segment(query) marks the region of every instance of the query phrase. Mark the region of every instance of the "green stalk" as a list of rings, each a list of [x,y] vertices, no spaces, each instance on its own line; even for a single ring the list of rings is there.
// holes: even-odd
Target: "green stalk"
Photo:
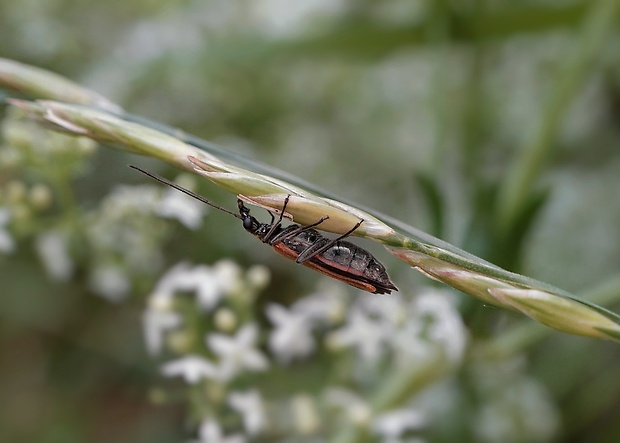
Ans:
[[[120,149],[156,158],[191,172],[197,173],[235,194],[242,195],[248,201],[273,211],[281,211],[285,197],[290,196],[287,212],[295,222],[307,225],[326,215],[330,218],[321,225],[321,229],[336,233],[346,232],[360,219],[365,221],[354,234],[383,243],[391,253],[425,275],[497,306],[520,312],[541,323],[560,331],[586,336],[620,341],[620,316],[601,307],[545,283],[509,272],[392,218],[344,202],[337,198],[328,199],[310,191],[318,188],[300,186],[275,176],[257,173],[226,162],[223,155],[215,155],[206,151],[222,153],[226,151],[207,142],[185,143],[189,137],[171,130],[167,133],[133,122],[126,121],[120,116],[92,108],[49,101],[29,102],[11,99],[10,104],[18,106],[35,119],[62,132],[112,143]],[[246,159],[245,164],[255,164]],[[0,70],[0,81],[4,78]]]

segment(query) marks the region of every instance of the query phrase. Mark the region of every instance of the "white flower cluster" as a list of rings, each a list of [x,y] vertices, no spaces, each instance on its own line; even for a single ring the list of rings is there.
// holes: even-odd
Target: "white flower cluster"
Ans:
[[[181,193],[155,186],[119,186],[103,199],[97,208],[87,212],[78,206],[69,183],[86,171],[86,162],[95,151],[96,142],[88,138],[74,137],[48,130],[24,116],[23,110],[11,106],[1,127],[2,133],[0,148],[0,175],[16,178],[0,183],[0,254],[9,254],[16,249],[20,241],[33,238],[36,251],[48,276],[55,281],[66,281],[74,276],[78,263],[86,266],[90,290],[112,301],[122,301],[130,292],[136,278],[152,276],[159,271],[163,261],[161,249],[169,231],[168,224],[161,218],[175,219],[191,230],[201,226],[206,206]],[[18,177],[34,177],[37,181],[31,184]],[[49,208],[58,210],[50,216]],[[182,183],[186,187],[191,187],[193,183]],[[188,181],[188,174],[180,176]]]
[[[180,193],[172,193],[153,185],[139,185],[137,186],[118,186],[102,201],[99,207],[86,216],[85,236],[89,246],[91,263],[90,286],[94,292],[112,301],[119,301],[126,297],[132,286],[132,278],[141,275],[151,275],[159,270],[163,262],[161,245],[167,237],[169,226],[161,217],[174,218],[190,229],[197,229],[201,224],[206,207],[199,202],[191,199]]]
[[[217,391],[219,400],[209,400],[198,433],[198,442],[245,442],[277,425],[278,419],[267,419],[267,410],[284,406],[288,432],[306,436],[315,435],[330,420],[318,411],[335,410],[344,423],[368,428],[384,442],[415,441],[408,438],[426,424],[425,414],[408,404],[378,412],[351,386],[361,383],[381,383],[381,378],[361,380],[354,371],[348,375],[349,383],[347,389],[332,384],[322,385],[318,391],[306,394],[303,384],[298,386],[300,393],[293,392],[283,400],[269,399],[269,409],[257,384],[253,389],[242,391],[235,390],[237,381],[262,372],[261,378],[286,376],[294,380],[297,366],[313,357],[320,358],[319,348],[323,347],[330,359],[343,358],[345,349],[356,359],[356,366],[371,366],[389,358],[398,368],[413,367],[440,353],[451,366],[460,363],[466,343],[466,332],[450,296],[444,291],[430,290],[408,301],[400,297],[377,297],[358,294],[354,297],[339,285],[332,284],[288,306],[269,302],[263,308],[269,324],[261,330],[257,320],[255,293],[267,280],[259,276],[259,267],[244,274],[233,262],[224,261],[212,266],[179,264],[163,276],[150,297],[144,320],[147,347],[152,354],[162,354],[164,350],[175,350],[179,356],[163,364],[160,372],[167,377],[180,377],[200,393]],[[181,349],[174,345],[179,334],[193,335],[192,324],[186,320],[187,309],[179,309],[188,294],[193,309],[208,326],[203,339]],[[224,431],[221,423],[231,423],[231,409],[237,416],[238,426]],[[263,336],[269,355],[261,349]]]
[[[39,183],[29,185],[19,179],[15,179],[2,184],[0,184],[0,254],[11,254],[17,249],[17,243],[14,232],[21,231],[22,237],[31,232],[29,228],[36,220],[36,216],[50,207],[53,199],[49,186]],[[0,175],[2,175],[2,165],[0,160]],[[2,156],[2,148],[0,145],[0,159]]]
[[[106,197],[97,208],[86,214],[80,214],[83,230],[79,231],[62,228],[51,228],[36,233],[35,248],[49,277],[57,281],[66,281],[73,276],[76,265],[71,245],[88,251],[89,284],[92,291],[115,303],[122,300],[130,293],[135,277],[152,275],[158,271],[163,261],[161,244],[168,238],[169,226],[161,217],[174,218],[192,230],[200,227],[206,206],[180,193],[171,193],[150,185],[146,186],[119,186]],[[31,200],[37,196],[28,198],[28,193],[24,186],[13,183],[5,207],[0,200],[0,253],[11,253],[15,248],[15,242],[9,228],[17,212],[19,219],[23,221],[24,205],[20,202]],[[36,186],[30,193],[43,194]]]
[[[269,348],[280,361],[286,363],[296,358],[308,356],[316,347],[313,332],[328,329],[332,331],[326,335],[327,345],[333,349],[353,349],[362,362],[371,364],[390,353],[397,364],[406,365],[413,361],[419,361],[438,348],[452,364],[459,364],[466,345],[467,333],[453,300],[447,291],[429,290],[408,301],[401,297],[378,297],[362,293],[350,306],[344,294],[336,287],[327,292],[323,291],[303,298],[288,308],[274,304],[267,304],[266,315],[274,327],[269,337]]]
[[[95,151],[96,143],[89,139],[72,137],[45,129],[25,117],[23,111],[10,106],[0,127],[0,176],[13,178],[0,184],[0,254],[8,254],[14,252],[18,243],[14,232],[19,232],[19,240],[40,234],[41,238],[37,242],[37,248],[40,252],[42,241],[44,249],[56,250],[63,249],[62,240],[58,241],[57,231],[53,230],[41,234],[41,224],[36,217],[50,208],[56,199],[50,184],[56,185],[56,189],[61,187],[60,183],[72,178],[83,169],[83,164]],[[64,279],[71,274],[72,268],[62,256],[57,263],[45,263],[46,269],[53,278]],[[36,169],[35,182],[27,182],[21,177],[27,177],[30,169]],[[63,250],[60,255],[66,254]]]
[[[148,306],[143,317],[144,329],[147,347],[152,354],[161,354],[169,343],[174,349],[174,340],[168,340],[175,332],[188,326],[184,324],[184,316],[175,308],[183,294],[192,294],[194,298],[193,304],[201,315],[207,314],[213,325],[228,333],[210,331],[206,333],[202,345],[180,357],[164,363],[160,371],[166,377],[181,377],[190,385],[211,381],[220,386],[226,386],[243,373],[267,370],[270,366],[269,360],[263,352],[258,349],[259,329],[253,321],[235,327],[238,322],[237,317],[243,314],[244,310],[251,307],[255,294],[268,283],[268,271],[261,267],[254,267],[245,273],[232,261],[222,261],[213,266],[178,264],[163,276],[150,296]],[[260,434],[265,426],[263,400],[258,390],[228,392],[227,405],[240,416],[246,433],[250,436]],[[233,443],[246,441],[244,434],[235,434],[226,438],[217,420],[209,414],[204,419],[199,429],[199,442],[220,442]],[[241,312],[236,312],[226,304],[234,305]]]

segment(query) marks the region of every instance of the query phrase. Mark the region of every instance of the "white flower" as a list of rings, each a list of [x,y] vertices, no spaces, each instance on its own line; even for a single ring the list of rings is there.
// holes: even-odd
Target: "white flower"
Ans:
[[[176,312],[172,311],[172,302],[169,297],[156,295],[151,297],[149,304],[149,308],[143,313],[143,323],[146,345],[148,352],[153,355],[158,353],[162,350],[164,334],[169,330],[176,328],[182,323],[182,316]]]
[[[236,434],[227,437],[223,435],[221,428],[216,421],[209,419],[204,419],[198,431],[199,436],[199,440],[191,440],[190,443],[246,443],[246,438],[240,434]]]
[[[211,273],[208,267],[204,266],[199,266],[193,267],[190,263],[181,262],[176,265],[167,271],[158,282],[154,292],[161,294],[166,294],[171,297],[177,292],[187,292],[194,291],[202,284],[207,285],[211,277]]]
[[[203,379],[218,379],[218,368],[210,361],[203,357],[195,355],[187,355],[185,357],[169,362],[162,366],[161,370],[162,374],[169,377],[182,376],[187,383],[194,384]]]
[[[207,206],[195,199],[174,189],[168,189],[162,197],[159,205],[156,210],[157,215],[167,218],[176,219],[189,229],[196,230],[202,225],[202,220]]]
[[[152,198],[157,195],[157,188],[152,189],[148,187],[118,187],[102,201],[98,208],[88,213],[85,228],[85,239],[89,244],[99,262],[111,262],[120,266],[130,274],[136,274],[149,273],[160,267],[163,262],[163,258],[160,244],[165,236],[164,223],[153,214],[157,201]]]
[[[458,312],[454,306],[450,295],[445,291],[432,289],[422,293],[413,300],[409,308],[409,321],[391,337],[391,343],[399,360],[405,364],[428,357],[439,348],[450,363],[458,363],[463,356],[467,342],[467,336],[466,329]]]
[[[5,227],[9,222],[11,218],[11,214],[8,208],[0,208],[0,252],[11,253],[15,248],[15,243],[13,239]]]
[[[48,275],[56,280],[65,281],[69,279],[73,273],[74,269],[74,264],[67,250],[67,239],[65,235],[56,231],[49,231],[38,236],[36,239],[35,247]]]
[[[116,302],[122,301],[128,294],[130,290],[131,284],[124,270],[120,267],[112,265],[102,265],[94,268],[89,279],[89,287],[96,293],[104,297],[109,301]]]
[[[407,431],[419,429],[426,424],[426,418],[421,412],[411,409],[399,409],[384,413],[373,419],[372,428],[375,434],[381,435],[391,442],[396,442]]]
[[[343,290],[342,285],[336,285],[331,283],[324,283],[326,287],[297,301],[292,305],[291,310],[309,319],[313,325],[321,325],[323,324],[332,325],[342,320],[345,316],[347,303],[346,299],[347,293]]]
[[[169,294],[172,295],[176,292],[195,292],[198,304],[207,311],[212,310],[218,303],[231,289],[235,285],[239,283],[240,274],[238,266],[232,262],[228,261],[223,261],[212,267],[201,265],[193,267],[187,263],[180,263],[168,271],[159,282],[156,288],[156,292]]]
[[[381,322],[389,326],[395,326],[402,325],[408,317],[407,311],[408,307],[403,297],[378,297],[365,294],[363,297],[358,298],[358,303],[363,309],[366,312]]]
[[[227,381],[231,379],[244,369],[254,371],[261,371],[267,369],[269,365],[267,358],[261,352],[254,348],[258,335],[258,330],[255,324],[247,324],[239,330],[234,337],[216,333],[211,334],[207,336],[207,343],[215,354],[219,356],[221,360],[220,365],[221,370],[220,374],[222,381]]]
[[[256,390],[252,390],[244,392],[232,392],[227,400],[230,407],[242,415],[245,429],[250,436],[256,435],[265,429],[266,424],[265,407],[260,393]]]
[[[113,191],[102,201],[102,208],[106,214],[110,214],[114,217],[121,217],[126,214],[131,214],[136,212],[147,213],[153,213],[158,204],[158,187],[151,185],[136,185],[132,186],[126,185],[115,186]]]
[[[451,362],[456,362],[460,361],[464,353],[467,342],[467,333],[461,317],[454,305],[454,298],[448,293],[444,291],[430,290],[419,295],[414,301],[416,307],[420,317],[433,320],[425,334],[428,340],[440,345],[443,349],[445,354]]]
[[[424,326],[418,318],[409,320],[402,328],[397,329],[393,335],[389,338],[393,354],[396,357],[395,366],[399,367],[408,366],[415,364],[420,364],[430,358],[437,355],[435,346],[427,341],[423,336]]]
[[[227,295],[233,293],[240,288],[242,281],[242,273],[240,267],[233,260],[219,260],[212,268],[217,284],[216,286],[218,290],[222,295],[218,295],[218,300],[223,295]],[[198,297],[198,301],[201,306],[205,307],[209,306],[208,294],[203,294],[199,292]]]
[[[367,362],[375,362],[385,351],[386,337],[390,334],[387,329],[387,325],[382,324],[378,321],[372,319],[357,306],[353,306],[349,314],[346,325],[332,333],[329,339],[332,344],[342,347],[351,347],[356,349],[361,358]]]
[[[301,357],[309,355],[315,349],[315,343],[311,331],[310,322],[306,316],[286,309],[282,306],[275,304],[269,304],[266,308],[266,314],[270,321],[275,327],[270,334],[268,344],[270,349],[278,358],[282,362],[288,362],[296,357]]]

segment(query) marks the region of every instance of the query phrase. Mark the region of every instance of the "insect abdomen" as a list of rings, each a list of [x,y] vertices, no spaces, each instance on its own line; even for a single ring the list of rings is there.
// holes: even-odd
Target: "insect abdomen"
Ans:
[[[385,294],[397,289],[390,280],[384,267],[367,251],[351,243],[344,241],[339,241],[328,249],[301,263],[306,266],[330,276],[341,280],[353,286],[374,293]],[[272,245],[276,251],[290,259],[294,259],[310,248],[316,250],[331,241],[323,236],[313,228],[288,238],[284,238],[281,242],[277,242]]]
[[[393,290],[398,290],[390,280],[384,267],[367,251],[351,243],[344,241],[339,241],[333,246],[314,258],[346,273],[351,274],[363,279],[377,288],[376,293],[389,293]]]

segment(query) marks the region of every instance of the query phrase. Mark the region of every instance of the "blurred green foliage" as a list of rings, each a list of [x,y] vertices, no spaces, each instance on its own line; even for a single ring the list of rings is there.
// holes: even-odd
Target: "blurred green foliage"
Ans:
[[[295,174],[426,230],[490,261],[577,293],[590,291],[617,276],[620,265],[620,72],[618,14],[611,1],[513,1],[507,0],[346,2],[210,1],[155,1],[0,0],[0,55],[52,70],[94,88],[131,112],[170,124]],[[10,441],[65,442],[179,441],[185,436],[183,408],[172,404],[153,406],[147,395],[160,381],[156,366],[143,350],[140,326],[144,295],[154,282],[145,276],[134,295],[121,306],[91,295],[84,257],[72,279],[61,283],[47,279],[26,232],[22,234],[17,252],[0,258],[0,427]],[[620,380],[617,376],[620,350],[612,344],[557,334],[530,342],[522,355],[524,371],[544,387],[562,415],[557,441],[619,442]],[[152,275],[181,260],[209,263],[228,255],[245,264],[266,263],[275,274],[265,296],[288,303],[307,291],[319,277],[278,259],[223,216],[213,216],[196,233],[160,227],[166,245],[163,263],[153,262]],[[29,188],[43,182],[59,197],[44,213],[51,219],[72,210],[95,208],[117,184],[141,181],[125,164],[143,160],[101,149],[90,159],[77,158],[58,181],[37,169],[0,171],[0,187],[19,180]],[[527,193],[508,224],[500,225],[505,185],[538,133],[546,131],[544,155],[527,184]],[[465,299],[461,308],[475,347],[529,321]],[[381,255],[405,295],[422,283],[396,261]],[[493,405],[493,397],[474,391],[462,401],[461,409]],[[231,198],[205,183],[199,189],[218,202]],[[601,37],[586,32],[588,20],[605,20]],[[555,97],[566,76],[574,75],[563,90],[563,100]],[[571,71],[571,62],[583,50],[580,68]],[[435,441],[456,441],[448,430]],[[466,387],[471,366],[458,375]],[[76,202],[61,200],[69,192]]]

